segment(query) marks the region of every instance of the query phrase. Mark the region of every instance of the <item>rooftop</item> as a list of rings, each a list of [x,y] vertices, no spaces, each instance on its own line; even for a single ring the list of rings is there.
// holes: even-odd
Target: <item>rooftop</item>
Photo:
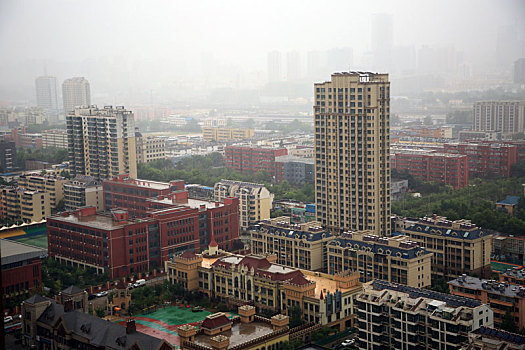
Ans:
[[[511,196],[509,195],[504,199],[496,203],[496,204],[511,205],[517,205],[520,197],[518,196]]]
[[[474,224],[473,224],[468,220],[459,220],[453,221],[449,220],[445,217],[434,215],[435,216],[419,218],[419,220],[403,230],[411,232],[432,234],[439,236],[444,236],[459,239],[467,239],[471,240],[478,239],[485,236],[489,236],[490,234],[483,231]]]
[[[150,180],[135,179],[128,177],[117,178],[118,178],[106,180],[105,182],[112,183],[121,183],[139,187],[151,188],[157,190],[163,190],[170,189],[170,183],[152,181]]]
[[[64,213],[60,215],[51,216],[50,219],[66,223],[76,224],[90,227],[105,230],[112,230],[119,229],[126,226],[126,225],[140,222],[147,221],[146,219],[130,219],[123,221],[114,221],[112,217],[108,215],[101,215],[99,214],[86,216],[82,216],[78,217],[72,213]]]
[[[457,278],[448,282],[451,285],[473,290],[485,290],[492,294],[504,296],[511,297],[525,298],[525,287],[507,283],[509,282],[501,282],[493,280],[487,280],[469,276],[464,275]]]
[[[475,333],[487,337],[500,340],[511,343],[520,344],[525,344],[525,337],[524,335],[507,332],[503,330],[482,326],[473,332]]]
[[[231,330],[220,333],[230,339],[229,348],[242,344],[273,332],[273,329],[270,323],[255,321],[250,323],[245,323],[237,322],[233,324]],[[194,343],[199,345],[206,346],[211,348],[211,340],[212,336],[200,334],[196,336]]]
[[[287,156],[279,156],[275,158],[275,162],[282,162],[284,163],[291,162],[311,164],[315,164],[315,160],[311,158],[307,158],[290,155],[285,155]]]
[[[0,239],[1,263],[2,266],[31,259],[37,258],[41,258],[47,255],[47,250],[36,247],[22,243],[17,242],[5,239]]]

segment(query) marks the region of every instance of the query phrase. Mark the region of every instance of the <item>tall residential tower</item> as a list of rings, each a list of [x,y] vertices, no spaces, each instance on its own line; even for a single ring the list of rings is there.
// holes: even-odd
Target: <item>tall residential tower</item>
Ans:
[[[37,106],[45,110],[46,114],[50,116],[56,117],[58,114],[58,105],[57,86],[57,82],[55,77],[51,76],[41,76],[36,78],[35,83],[36,92]]]
[[[66,120],[68,135],[68,147],[71,164],[70,168],[73,176],[78,175],[85,175],[92,176],[98,180],[112,178],[120,174],[128,174],[133,178],[137,178],[135,131],[133,113],[121,106],[114,107],[108,105],[101,110],[95,106],[77,108],[66,116]]]
[[[388,74],[381,74],[366,72],[346,72],[332,74],[331,81],[315,84],[315,96],[314,117],[315,121],[316,193],[317,220],[334,232],[353,230],[373,230],[376,234],[385,235],[390,232],[390,145],[389,141],[390,127],[390,85]]]
[[[76,77],[67,79],[63,82],[62,87],[64,111],[65,115],[67,115],[71,112],[78,106],[87,106],[91,105],[90,86],[88,80],[83,77]]]

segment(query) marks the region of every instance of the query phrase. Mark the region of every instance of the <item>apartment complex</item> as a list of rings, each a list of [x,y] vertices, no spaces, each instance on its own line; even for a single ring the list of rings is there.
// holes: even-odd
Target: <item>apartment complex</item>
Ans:
[[[474,103],[473,111],[474,115],[473,122],[473,131],[498,131],[504,133],[517,133],[525,131],[524,119],[525,115],[525,102],[521,101],[483,101]]]
[[[468,332],[476,330],[482,326],[493,327],[493,313],[489,306],[479,301],[457,296],[376,280],[364,285],[364,291],[356,297],[355,306],[357,321],[359,348],[368,350],[379,349],[399,349],[403,350],[416,349],[459,349],[468,343]]]
[[[27,174],[25,175],[20,175],[17,179],[18,186],[23,188],[27,190],[37,191],[37,190],[42,192],[44,191],[49,193],[49,203],[53,211],[57,206],[64,198],[63,186],[67,179],[61,176],[51,175],[45,175]]]
[[[211,141],[220,142],[224,142],[240,140],[246,139],[254,137],[254,129],[235,128],[219,127],[208,127],[206,126],[202,128],[203,139],[208,142],[213,142]]]
[[[315,180],[315,161],[312,159],[288,155],[275,158],[276,167],[275,172],[276,182],[280,183],[286,181],[294,185],[314,184]]]
[[[7,186],[2,186],[0,189],[0,208],[2,208],[3,216],[6,220],[15,221],[21,221],[25,223],[38,222],[43,220],[51,215],[51,209],[49,192],[38,190],[30,190],[19,187]]]
[[[459,154],[468,156],[469,172],[470,176],[477,177],[506,177],[510,176],[512,167],[517,161],[517,148],[515,145],[494,143],[447,143],[443,145],[445,153]]]
[[[249,231],[250,235],[251,253],[260,255],[271,254],[276,256],[276,262],[286,266],[313,271],[324,271],[326,265],[326,246],[333,238],[332,234],[322,228],[318,222],[311,222],[300,224],[292,224],[289,217],[284,217],[263,220],[256,225],[252,226]]]
[[[67,79],[63,82],[62,87],[62,93],[64,112],[67,115],[72,112],[73,112],[76,107],[81,107],[90,106],[91,104],[90,83],[83,77],[75,77],[73,78]]]
[[[79,208],[87,206],[95,207],[97,212],[104,210],[103,191],[102,183],[91,176],[77,175],[76,177],[68,181],[63,184],[64,198],[64,203],[66,211],[72,211]]]
[[[465,275],[461,276],[448,282],[451,294],[478,300],[485,304],[489,304],[494,313],[494,325],[500,328],[507,311],[511,314],[516,325],[521,329],[525,327],[525,286],[514,285],[507,282],[503,282],[492,280],[484,280],[476,277],[472,277]]]
[[[387,74],[377,74],[365,72],[332,73],[331,81],[314,84],[315,95],[314,116],[315,123],[316,197],[317,220],[331,230],[338,232],[350,230],[354,231],[371,230],[380,235],[387,235],[390,231],[390,86]]]
[[[55,129],[51,130],[46,130],[42,131],[42,142],[43,148],[53,147],[57,148],[66,149],[68,148],[68,140],[67,131],[63,129]]]
[[[287,314],[289,309],[298,306],[301,310],[305,321],[334,327],[341,331],[351,326],[353,318],[352,310],[355,296],[362,290],[357,274],[351,273],[340,274],[335,276],[300,270],[273,263],[272,257],[267,257],[255,255],[241,255],[207,256],[197,255],[188,252],[165,262],[169,282],[180,283],[188,290],[198,290],[231,305],[253,305],[259,310],[270,310],[277,311]],[[198,288],[193,282],[196,275],[198,279]]]
[[[143,136],[137,132],[135,133],[136,139],[136,154],[138,163],[148,163],[152,161],[166,158],[166,143],[164,138],[158,137],[147,136]]]
[[[225,165],[230,168],[232,168],[240,172],[253,173],[261,171],[266,171],[271,176],[275,176],[275,161],[276,157],[287,155],[287,148],[270,148],[238,145],[236,146],[225,146]]]
[[[8,141],[0,140],[0,172],[8,172],[13,171],[17,166],[16,161],[16,145],[14,141]]]
[[[417,243],[403,236],[391,237],[381,237],[365,231],[344,233],[327,243],[326,249],[328,274],[337,274],[348,270],[359,272],[361,282],[368,282],[375,279],[421,288],[431,286],[431,267],[432,253],[423,248]]]
[[[473,224],[468,220],[460,220],[452,221],[440,216],[435,215],[431,217],[425,217],[418,220],[400,219],[396,222],[396,230],[407,236],[411,240],[416,242],[428,251],[433,253],[432,262],[432,278],[439,278],[452,279],[462,274],[485,276],[489,276],[491,272],[490,261],[492,246],[492,235]]]
[[[120,106],[115,107],[107,106],[100,110],[95,106],[78,108],[68,114],[66,118],[71,175],[85,175],[92,176],[99,180],[110,178],[122,174],[129,174],[132,178],[137,176],[134,117],[132,112]]]
[[[219,202],[224,200],[227,197],[234,197],[239,199],[239,221],[241,229],[246,229],[251,225],[263,220],[270,218],[270,213],[274,196],[264,185],[252,183],[229,180],[222,180],[214,185],[214,200]]]
[[[391,165],[392,169],[396,169],[401,171],[405,171],[415,177],[426,181],[439,182],[452,186],[456,189],[462,188],[469,185],[469,161],[466,155],[455,154],[437,153],[421,150],[393,150],[391,156]]]
[[[1,258],[1,265],[2,283],[0,287],[3,289],[3,296],[6,300],[28,294],[32,291],[40,286],[42,282],[41,265],[41,259],[47,255],[47,251],[43,249],[9,240],[0,239]]]

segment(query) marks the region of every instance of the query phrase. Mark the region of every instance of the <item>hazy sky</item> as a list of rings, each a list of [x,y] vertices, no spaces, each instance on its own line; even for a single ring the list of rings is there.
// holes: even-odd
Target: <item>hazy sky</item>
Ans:
[[[265,74],[267,52],[274,49],[284,51],[296,50],[303,52],[314,49],[327,49],[335,47],[352,47],[357,55],[370,50],[370,27],[373,14],[385,12],[393,15],[393,45],[453,45],[467,55],[475,55],[484,48],[494,46],[499,26],[507,24],[514,25],[519,33],[525,33],[525,0],[480,0],[394,1],[266,0],[154,1],[32,0],[0,0],[0,66],[0,79],[10,83],[19,78],[24,85],[32,84],[34,74],[42,74],[46,62],[78,62],[102,58],[112,61],[117,57],[125,58],[124,62],[132,69],[134,62],[164,62],[163,71],[170,64],[179,68],[196,66],[204,53],[211,53],[220,66],[235,69],[260,70]],[[47,72],[61,77],[62,72]],[[78,68],[78,75],[87,73]]]

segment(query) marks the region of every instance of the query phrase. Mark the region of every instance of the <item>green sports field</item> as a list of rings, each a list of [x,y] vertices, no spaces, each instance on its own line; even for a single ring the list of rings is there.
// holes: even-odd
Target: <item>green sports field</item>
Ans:
[[[48,247],[48,240],[47,235],[39,235],[37,236],[33,236],[29,237],[21,236],[11,238],[12,240],[23,243],[36,246],[42,248],[47,249]]]

